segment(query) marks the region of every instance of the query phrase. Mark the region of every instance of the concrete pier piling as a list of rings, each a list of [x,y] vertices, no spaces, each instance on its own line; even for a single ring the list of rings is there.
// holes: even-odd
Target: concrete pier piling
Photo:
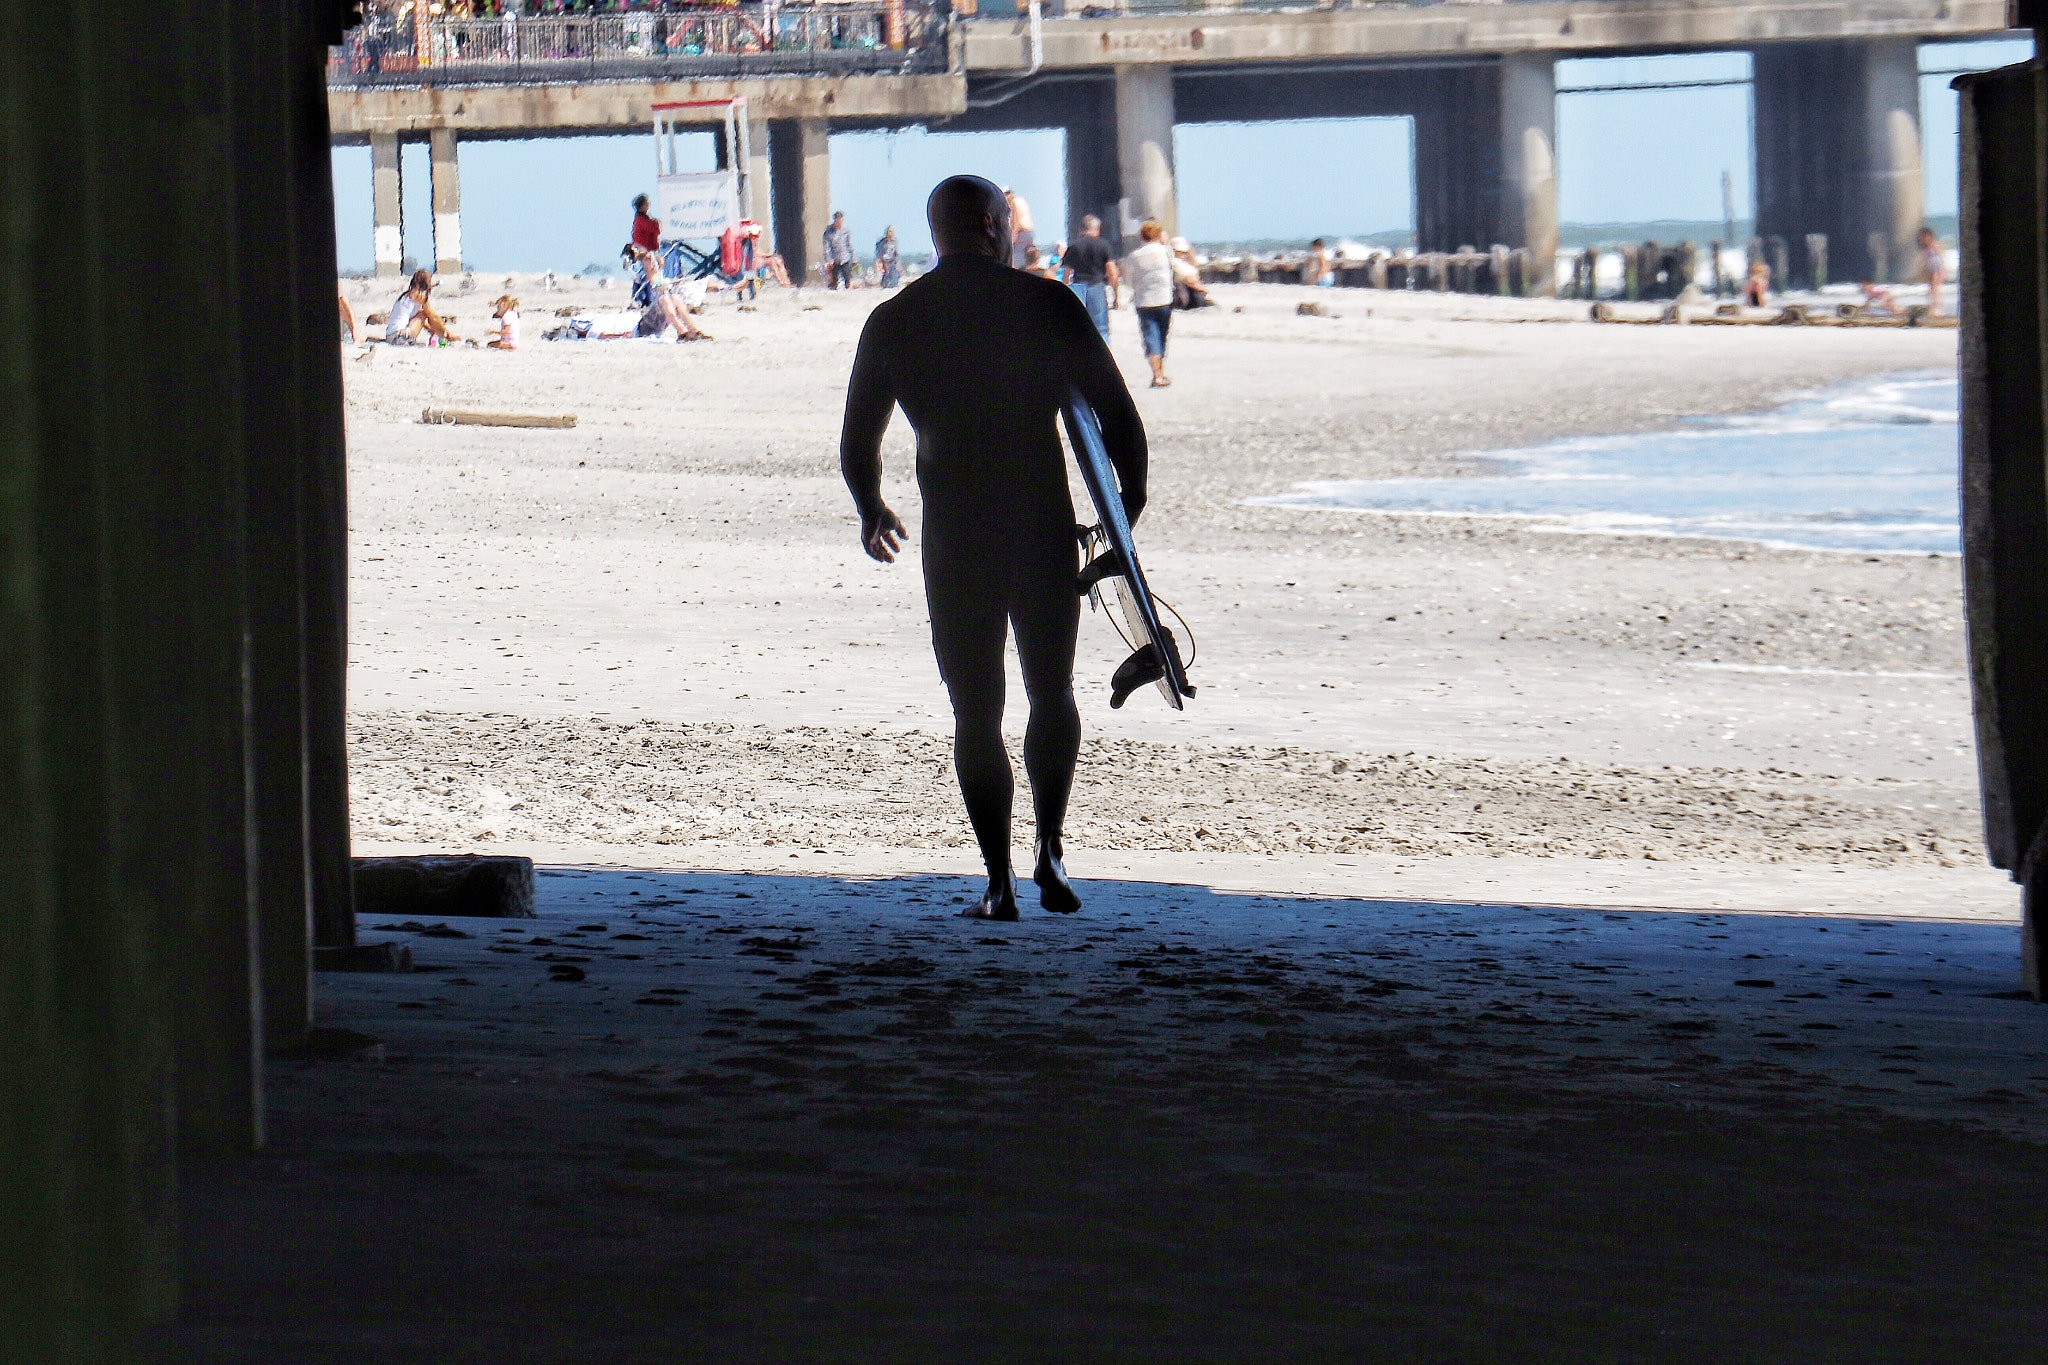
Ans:
[[[1530,272],[1522,291],[1532,296],[1556,296],[1555,260],[1558,246],[1555,56],[1549,52],[1508,54],[1500,65],[1501,149],[1502,178],[1500,240],[1526,248]]]
[[[1157,219],[1169,236],[1178,232],[1173,150],[1175,103],[1172,67],[1126,65],[1115,67],[1115,123],[1118,161],[1123,193],[1131,218],[1141,221],[1148,218]]]
[[[381,277],[395,277],[401,274],[403,255],[403,218],[402,165],[399,139],[395,133],[381,132],[369,135],[372,167],[373,227],[373,256],[376,274]]]
[[[822,235],[831,221],[828,120],[821,118],[775,120],[769,123],[769,156],[772,182],[774,234],[777,246],[794,281],[823,283]]]
[[[1904,37],[1773,44],[1756,48],[1753,54],[1758,235],[1802,242],[1808,233],[1824,234],[1833,245],[1832,272],[1845,279],[1891,279],[1910,259],[1923,212],[1917,41]],[[1779,285],[1811,275],[1813,262],[1801,259],[1789,273],[1773,262]]]
[[[1961,501],[1969,652],[1988,858],[2024,886],[2022,948],[2025,985],[2037,1000],[2044,998],[2044,923],[2048,923],[2048,632],[2048,431],[2043,418],[2048,363],[2043,348],[2041,287],[2048,232],[2041,205],[2048,168],[2039,130],[2048,105],[2048,72],[2023,66],[1960,79],[1961,147],[1960,409]]]
[[[459,274],[463,267],[461,232],[459,171],[455,132],[447,128],[433,129],[429,138],[432,195],[434,268],[437,274]]]

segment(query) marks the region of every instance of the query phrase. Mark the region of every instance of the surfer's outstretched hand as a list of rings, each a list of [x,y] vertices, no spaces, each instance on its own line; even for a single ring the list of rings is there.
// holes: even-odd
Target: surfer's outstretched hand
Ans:
[[[876,512],[862,518],[861,536],[863,548],[870,557],[884,563],[894,562],[897,553],[908,538],[907,528],[893,511],[884,506]]]

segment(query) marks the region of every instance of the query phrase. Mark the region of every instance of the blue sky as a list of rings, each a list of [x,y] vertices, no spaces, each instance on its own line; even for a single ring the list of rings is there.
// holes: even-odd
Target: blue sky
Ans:
[[[1183,232],[1196,240],[1336,236],[1412,227],[1409,124],[1404,118],[1179,127],[1174,143]],[[1560,215],[1568,223],[1720,218],[1722,171],[1732,172],[1738,217],[1749,213],[1749,89],[1732,87],[1560,95],[1558,111]],[[471,143],[460,146],[465,256],[478,270],[580,270],[587,264],[615,265],[634,194],[651,188],[651,138],[639,136]],[[921,206],[930,186],[947,174],[971,170],[1019,190],[1045,225],[1064,222],[1063,138],[1059,131],[951,134],[908,131],[838,134],[831,139],[833,196],[864,244],[893,222],[908,251],[928,249]],[[1560,87],[1748,77],[1746,53],[1560,61]],[[1956,101],[1945,74],[1921,82],[1927,212],[1954,213],[1957,199]],[[340,266],[366,270],[372,255],[368,149],[340,148],[334,153]],[[404,149],[407,253],[431,259],[427,148],[419,144]],[[2032,55],[2024,40],[1923,47],[1922,70],[2010,64]],[[710,136],[685,139],[697,168],[711,166]]]

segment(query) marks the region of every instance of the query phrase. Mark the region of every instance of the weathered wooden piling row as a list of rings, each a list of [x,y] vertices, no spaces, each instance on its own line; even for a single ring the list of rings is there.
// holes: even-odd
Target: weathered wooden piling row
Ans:
[[[1750,308],[1729,302],[1715,306],[1711,312],[1701,311],[1704,306],[1669,303],[1653,314],[1623,314],[1612,302],[1594,302],[1588,314],[1597,323],[1636,325],[1873,327],[1906,328],[1910,327],[1955,328],[1960,324],[1955,316],[1932,314],[1925,305],[1912,305],[1901,313],[1878,312],[1856,305],[1840,305],[1833,312],[1816,311],[1804,305],[1790,304],[1777,308]]]

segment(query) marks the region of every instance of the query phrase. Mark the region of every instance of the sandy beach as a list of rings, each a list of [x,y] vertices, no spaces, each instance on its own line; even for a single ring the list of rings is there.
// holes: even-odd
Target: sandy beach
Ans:
[[[366,919],[363,938],[408,944],[418,970],[320,976],[321,1044],[270,1064],[271,1148],[188,1179],[189,1298],[174,1348],[193,1365],[758,1361],[1925,1361],[2026,1354],[2038,1341],[2047,1049],[2019,981],[2015,892],[1980,851],[1954,558],[1782,551],[1748,543],[1563,533],[1524,521],[1247,507],[1306,478],[1486,474],[1488,450],[1742,411],[1840,380],[1952,363],[1954,332],[1595,327],[1563,305],[1337,294],[1338,319],[1295,317],[1299,289],[1244,287],[1175,326],[1171,389],[1140,392],[1157,478],[1140,537],[1153,577],[1200,637],[1193,706],[1105,705],[1115,636],[1085,619],[1079,685],[1088,732],[1068,855],[1085,908],[996,926],[956,918],[976,892],[914,561],[884,568],[860,555],[836,467],[837,408],[870,292],[710,310],[711,345],[540,345],[519,354],[384,352],[346,362],[354,487],[353,778],[357,852],[510,851],[540,863],[536,919]],[[573,431],[419,426],[426,406],[576,413]],[[915,528],[906,433],[891,435],[891,498]],[[1127,375],[1141,367],[1125,313],[1114,340]]]
[[[1176,318],[1169,390],[1137,390],[1153,444],[1154,495],[1140,535],[1150,574],[1196,635],[1198,700],[1177,716],[1149,692],[1111,713],[1105,685],[1122,645],[1103,618],[1084,620],[1078,682],[1088,739],[1072,831],[1077,869],[1119,875],[1133,853],[1269,855],[1277,891],[1346,856],[1373,891],[1401,859],[1468,860],[1501,892],[1656,903],[1748,863],[1871,877],[1871,909],[1984,917],[2016,914],[2014,891],[1981,861],[1955,559],[1822,553],[1723,541],[1568,533],[1526,521],[1248,507],[1307,479],[1470,475],[1492,469],[1483,452],[1571,436],[1656,429],[1695,415],[1748,412],[1844,379],[1953,363],[1953,331],[1593,326],[1579,304],[1350,291],[1322,295],[1339,317],[1297,317],[1298,288],[1221,286],[1218,308]],[[710,345],[531,343],[522,353],[385,351],[346,363],[352,460],[356,832],[362,845],[580,848],[674,866],[743,866],[769,846],[816,850],[894,871],[971,867],[945,752],[951,725],[931,659],[915,559],[883,567],[859,554],[836,466],[837,421],[854,340],[879,291],[773,293],[751,313],[713,302]],[[427,406],[576,413],[574,431],[420,426]],[[532,336],[554,310],[616,303],[619,290],[547,293],[518,278]],[[899,417],[889,436],[889,497],[917,527],[908,434]],[[473,335],[501,279],[445,305]],[[1142,368],[1129,311],[1117,315],[1112,344],[1128,376]],[[1903,899],[1881,873],[1910,866],[1924,872]],[[1611,859],[1648,862],[1617,890]],[[1502,884],[1503,859],[1544,864]],[[350,282],[365,313],[381,296]]]

